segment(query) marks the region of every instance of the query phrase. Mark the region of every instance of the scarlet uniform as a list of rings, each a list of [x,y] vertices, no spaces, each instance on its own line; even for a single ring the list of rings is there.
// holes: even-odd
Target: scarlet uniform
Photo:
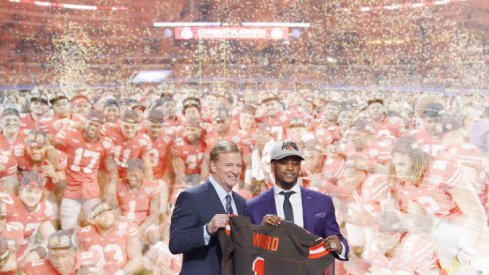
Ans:
[[[451,146],[448,150],[444,151],[442,156],[445,157],[458,160],[462,165],[473,168],[477,171],[480,171],[482,168],[482,155],[480,149],[474,145],[470,143],[458,144],[460,145]]]
[[[23,162],[19,162],[18,166],[21,171],[34,171],[38,173],[39,175],[43,175],[42,170],[42,166],[47,165],[47,161],[46,159],[42,161],[42,162],[38,164],[34,164],[29,157],[25,157]],[[55,171],[58,172],[65,170],[67,166],[67,161],[68,159],[66,154],[58,150],[57,149],[58,161],[56,167],[54,167]],[[45,184],[44,188],[48,191],[52,191],[55,189],[51,179],[50,177],[44,177],[44,184]]]
[[[390,190],[390,184],[387,177],[384,175],[376,174],[372,174],[364,181],[361,187],[360,197],[355,197],[357,203],[359,204],[372,215],[380,214],[381,210],[380,204],[382,200],[386,199]]]
[[[232,131],[239,141],[235,143],[242,149],[243,156],[244,155],[251,154],[251,151],[254,143],[253,136],[256,131],[256,127],[255,129],[254,127],[248,131],[241,130],[238,128],[233,128]]]
[[[93,266],[97,268],[97,270],[102,270],[100,267],[104,265],[104,260],[102,255],[96,252],[90,251],[83,252],[76,253],[76,258],[74,268],[69,273],[70,275],[75,274],[77,270],[84,266]],[[56,271],[48,259],[41,259],[29,263],[25,266],[24,273],[27,275],[44,275],[51,274],[62,275]]]
[[[15,158],[10,157],[0,154],[0,179],[5,177],[12,176],[16,175],[17,173],[18,166],[17,162]]]
[[[293,116],[286,112],[282,111],[276,115],[272,118],[266,115],[265,115],[260,118],[256,120],[259,122],[264,122],[272,126],[271,127],[272,134],[275,140],[281,140],[285,137],[286,133],[286,130],[288,127]]]
[[[129,239],[137,236],[138,232],[136,225],[128,222],[116,222],[113,229],[105,235],[100,234],[94,226],[87,226],[82,228],[78,234],[79,247],[84,251],[97,251],[104,255],[105,265],[104,269],[107,274],[115,274],[122,269],[128,260],[127,249]]]
[[[25,154],[25,134],[21,132],[19,132],[19,134],[16,140],[11,144],[8,142],[2,134],[0,134],[0,154],[4,155],[11,158],[16,158],[18,162],[19,161],[23,159]]]
[[[143,223],[145,219],[149,216],[150,212],[150,204],[153,198],[157,199],[161,191],[161,188],[158,182],[153,181],[149,181],[143,180],[142,184],[139,189],[130,189],[128,185],[125,181],[121,180],[117,186],[117,196],[122,216],[126,217],[132,222],[139,224]]]
[[[398,138],[404,135],[405,129],[405,127],[404,120],[398,117],[392,117],[386,116],[383,120],[379,122],[375,122],[375,129],[376,135],[377,137],[388,136],[394,137]]]
[[[151,151],[150,150],[151,161],[153,173],[154,178],[162,178],[165,172],[167,166],[166,159],[168,153],[169,153],[172,140],[172,137],[165,133],[157,139],[151,142],[153,147]]]
[[[417,187],[409,183],[403,183],[396,185],[393,189],[393,194],[398,202],[401,212],[408,212],[407,205],[409,200],[414,201],[421,205],[426,211],[440,217],[452,216],[460,214],[460,211],[453,200],[451,195],[446,191],[448,187],[460,178],[462,173],[460,164],[454,161],[447,161],[438,159],[432,163],[427,178]]]
[[[21,244],[24,239],[24,236],[23,227],[16,223],[6,223],[2,231],[1,236],[2,237],[6,239],[11,247],[15,247],[17,251]]]
[[[421,149],[430,155],[430,156],[435,157],[437,156],[439,152],[441,152],[443,148],[441,144],[441,137],[431,135],[423,128],[419,129],[416,129],[412,131],[411,130],[410,136],[411,135],[415,138],[417,142],[421,147]]]
[[[325,177],[329,179],[333,179],[337,180],[344,168],[345,160],[345,159],[340,156],[335,154],[336,155],[331,155],[326,158],[323,165],[322,172],[325,176]]]
[[[10,225],[13,225],[21,229],[23,233],[23,241],[21,241],[19,250],[17,252],[20,256],[29,244],[30,238],[36,234],[38,228],[42,223],[52,221],[56,219],[55,209],[51,202],[47,200],[42,200],[33,212],[29,212],[22,203],[18,197],[0,192],[0,200],[6,205],[8,214],[7,221]]]
[[[435,251],[435,246],[433,241],[429,235],[412,232],[406,235],[396,249],[395,255],[391,264],[393,273],[399,270],[408,271],[412,274],[425,274],[431,271],[439,269],[438,260]]]
[[[341,136],[340,130],[338,125],[331,125],[321,124],[316,128],[315,133],[316,138],[320,141],[323,146],[326,146],[333,143],[340,141],[342,137]]]
[[[374,163],[385,164],[391,160],[391,154],[393,142],[393,139],[388,137],[381,137],[373,144],[369,147],[363,150],[360,154],[362,156],[366,159],[368,163]]]
[[[37,129],[39,126],[40,119],[36,121],[36,120],[33,119],[32,114],[31,115],[30,113],[25,116],[21,118],[21,131],[25,133],[26,133],[33,129]]]
[[[58,133],[55,138],[56,142],[60,144],[58,148],[68,155],[66,172],[67,180],[67,187],[63,194],[63,197],[73,199],[80,199],[84,200],[89,199],[98,198],[100,193],[99,186],[97,182],[97,176],[102,160],[109,156],[113,156],[113,144],[111,140],[103,137],[95,142],[87,142],[83,136],[82,130],[78,130],[73,128],[67,128]]]
[[[49,135],[56,135],[60,131],[67,128],[79,128],[76,126],[84,124],[85,118],[79,115],[71,115],[70,117],[64,118],[53,117],[53,116],[41,118],[39,122],[39,129],[45,132]]]
[[[127,161],[132,158],[141,158],[142,155],[152,149],[152,143],[150,139],[147,135],[140,131],[134,138],[130,140],[126,140],[123,135],[120,129],[119,125],[109,124],[104,124],[102,131],[102,135],[112,140],[114,147],[114,158],[116,162],[118,167],[119,177],[124,179],[127,175]]]
[[[204,157],[206,150],[206,146],[205,142],[201,139],[197,145],[190,145],[184,137],[178,136],[171,147],[171,152],[174,156],[179,157],[184,161],[185,165],[185,174],[189,175],[194,174],[199,174],[201,171],[201,167]]]
[[[430,166],[428,174],[426,179],[420,186],[419,194],[416,201],[424,208],[426,212],[436,214],[434,216],[451,218],[462,213],[453,199],[450,193],[450,189],[456,182],[460,181],[463,175],[460,163],[452,159],[436,158]]]
[[[228,134],[226,135],[220,135],[217,131],[217,129],[213,127],[207,134],[205,137],[205,142],[207,146],[207,151],[210,152],[210,151],[219,141],[224,140],[233,142],[238,145],[241,141],[241,137],[238,133],[237,129],[233,128],[230,129]]]

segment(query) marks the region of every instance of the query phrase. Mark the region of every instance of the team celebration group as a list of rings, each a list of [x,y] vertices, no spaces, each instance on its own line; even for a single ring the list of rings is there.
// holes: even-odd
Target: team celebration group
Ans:
[[[438,93],[434,94],[391,91],[352,91],[265,89],[244,90],[200,89],[192,86],[171,89],[99,90],[82,89],[72,92],[42,87],[19,91],[4,91],[0,127],[0,274],[220,274],[222,258],[217,235],[230,221],[229,214],[248,217],[252,223],[277,226],[287,220],[322,238],[321,245],[335,256],[335,274],[489,274],[488,190],[489,98],[483,94]]]

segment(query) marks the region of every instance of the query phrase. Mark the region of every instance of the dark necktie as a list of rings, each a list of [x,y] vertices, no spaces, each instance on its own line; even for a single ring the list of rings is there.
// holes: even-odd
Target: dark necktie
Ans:
[[[225,198],[226,198],[226,213],[229,214],[234,214],[233,211],[231,203],[231,195],[229,194],[227,194]]]
[[[285,220],[289,221],[294,222],[294,217],[293,213],[292,206],[289,199],[291,195],[295,193],[294,191],[287,192],[281,191],[280,194],[284,195],[284,201],[283,208],[284,212]]]

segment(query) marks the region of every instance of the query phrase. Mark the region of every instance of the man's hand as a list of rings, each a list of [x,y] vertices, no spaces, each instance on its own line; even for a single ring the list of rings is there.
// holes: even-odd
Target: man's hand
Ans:
[[[331,235],[333,236],[329,236],[323,240],[323,244],[326,250],[330,251],[331,252],[335,252],[339,254],[341,254],[343,247],[339,239],[336,235]]]
[[[215,233],[221,228],[225,228],[229,220],[229,218],[227,214],[216,214],[207,225],[207,230],[211,235]]]
[[[48,177],[52,179],[53,181],[57,181],[58,180],[56,172],[54,167],[48,159],[46,159],[46,164],[42,166],[42,173],[43,175]]]
[[[272,226],[276,226],[280,225],[281,221],[281,218],[275,215],[271,214],[268,214],[264,216],[262,221],[262,225],[267,224]]]

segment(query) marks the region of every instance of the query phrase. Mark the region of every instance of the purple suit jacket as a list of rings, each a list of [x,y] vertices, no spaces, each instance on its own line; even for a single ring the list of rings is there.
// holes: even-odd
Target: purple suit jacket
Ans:
[[[301,192],[304,224],[304,228],[308,231],[324,238],[335,234],[345,246],[346,252],[346,261],[348,258],[349,247],[346,240],[340,232],[335,215],[335,209],[331,197],[324,194],[301,187]],[[254,224],[261,224],[263,217],[268,214],[272,214],[277,215],[274,196],[273,188],[272,188],[253,199],[246,202],[245,212],[251,219]],[[337,255],[333,255],[338,259]]]

